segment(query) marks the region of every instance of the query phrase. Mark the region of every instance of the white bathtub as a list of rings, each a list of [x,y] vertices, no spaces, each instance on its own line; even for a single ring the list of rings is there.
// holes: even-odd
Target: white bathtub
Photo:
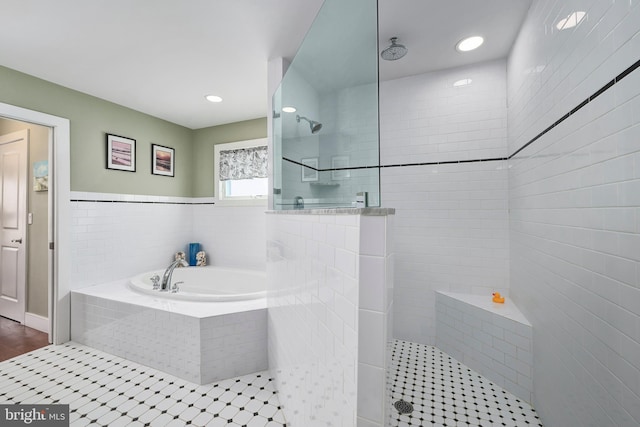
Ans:
[[[183,282],[179,284],[179,291],[175,293],[153,290],[151,277],[158,275],[161,279],[165,270],[152,271],[144,273],[131,278],[128,284],[134,291],[159,297],[182,300],[208,302],[215,301],[240,301],[264,298],[266,294],[266,277],[264,272],[211,266],[204,267],[192,267],[176,268],[173,272],[172,283]]]
[[[149,279],[155,272],[139,275],[134,278],[103,283],[71,292],[71,336],[74,341],[162,371],[199,384],[205,384],[267,369],[267,317],[264,273],[214,267],[189,267],[175,270],[172,281],[185,281],[179,293],[152,291]],[[216,293],[205,294],[205,290]]]

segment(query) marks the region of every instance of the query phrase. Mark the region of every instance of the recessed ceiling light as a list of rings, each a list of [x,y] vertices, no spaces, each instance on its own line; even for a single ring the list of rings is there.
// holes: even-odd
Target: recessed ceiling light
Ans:
[[[559,30],[564,30],[575,27],[583,20],[587,13],[583,11],[577,11],[570,14],[565,18],[558,21],[555,27]]]
[[[466,79],[462,79],[455,82],[453,84],[454,87],[458,87],[467,85],[471,84],[472,80],[473,79],[467,78]]]
[[[457,51],[465,52],[470,51],[475,49],[482,45],[484,41],[483,37],[479,36],[472,36],[461,40],[456,46]]]
[[[206,95],[205,98],[209,101],[215,103],[217,103],[222,102],[222,98],[220,96],[212,95]]]
[[[286,113],[292,113],[297,111],[295,107],[290,106],[286,106],[282,108],[282,111]]]

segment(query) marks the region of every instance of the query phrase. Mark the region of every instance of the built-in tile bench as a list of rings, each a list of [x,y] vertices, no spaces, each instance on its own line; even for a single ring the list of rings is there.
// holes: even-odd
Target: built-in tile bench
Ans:
[[[448,354],[520,398],[530,403],[532,398],[532,326],[509,297],[503,304],[493,303],[491,295],[482,295],[460,294],[448,292],[436,292],[436,346]]]

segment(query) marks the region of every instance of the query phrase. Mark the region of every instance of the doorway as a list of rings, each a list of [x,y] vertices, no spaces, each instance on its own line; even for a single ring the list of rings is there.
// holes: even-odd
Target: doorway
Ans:
[[[21,323],[25,323],[27,275],[27,253],[29,245],[27,234],[27,182],[28,178],[27,169],[29,154],[29,129],[8,133],[1,131],[2,127],[0,122],[0,315]]]
[[[2,266],[0,273],[0,315],[16,321],[26,326],[48,334],[50,330],[48,309],[49,305],[49,278],[48,239],[49,215],[49,141],[51,137],[51,128],[25,122],[0,118],[0,151],[3,163],[0,169],[2,208],[0,218],[0,239],[2,243],[0,254]],[[12,170],[15,174],[19,172],[18,176],[7,176]],[[16,163],[16,167],[6,167],[5,162],[10,166]]]
[[[70,124],[68,119],[55,116],[6,104],[0,103],[0,117],[25,123],[29,125],[40,125],[48,129],[47,143],[48,155],[48,181],[49,187],[46,193],[48,212],[46,235],[45,255],[39,257],[38,273],[46,273],[46,309],[47,315],[45,319],[49,330],[48,341],[55,344],[60,344],[70,340],[70,295],[69,288],[70,262],[69,258],[70,236]]]

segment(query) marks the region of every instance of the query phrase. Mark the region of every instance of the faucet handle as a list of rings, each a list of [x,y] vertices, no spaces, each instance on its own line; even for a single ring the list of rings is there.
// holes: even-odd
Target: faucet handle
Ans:
[[[185,283],[182,281],[180,282],[178,282],[174,283],[171,289],[171,293],[175,293],[179,292],[179,285]]]
[[[155,274],[154,276],[150,277],[150,279],[153,285],[153,290],[158,290],[160,287],[160,283],[159,285],[160,279],[159,275]]]

